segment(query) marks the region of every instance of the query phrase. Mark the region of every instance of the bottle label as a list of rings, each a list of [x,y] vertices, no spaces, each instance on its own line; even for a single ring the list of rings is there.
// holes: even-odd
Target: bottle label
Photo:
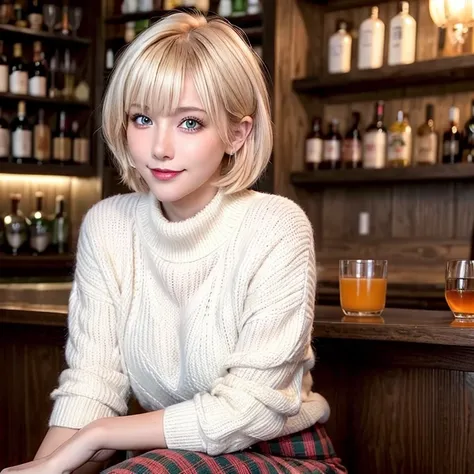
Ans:
[[[410,155],[411,145],[410,134],[406,132],[399,133],[389,132],[388,141],[388,151],[387,155],[388,161],[401,160],[408,163],[410,160]]]
[[[39,161],[49,161],[51,157],[51,139],[49,127],[45,125],[36,125],[34,129],[34,158]]]
[[[335,140],[329,139],[331,140],[324,140],[323,155],[323,159],[326,161],[338,161],[341,156],[341,143],[339,140]]]
[[[6,65],[0,65],[0,91],[1,93],[8,92],[9,82],[9,73],[8,66]]]
[[[323,140],[320,138],[311,138],[306,140],[306,148],[305,161],[308,163],[320,163],[322,159],[323,147]]]
[[[443,146],[443,154],[447,156],[454,156],[458,154],[459,152],[459,140],[445,140]]]
[[[0,158],[8,158],[10,154],[10,133],[8,129],[6,129],[2,128],[1,130],[0,128]]]
[[[14,158],[30,158],[32,155],[32,132],[29,130],[17,130],[12,133],[12,154]]]
[[[73,143],[73,161],[77,163],[84,164],[89,163],[89,140],[84,138],[76,138]]]
[[[351,41],[345,41],[345,39],[338,34],[330,38],[329,57],[329,63],[328,68],[330,73],[346,73],[350,71],[351,53]]]
[[[28,75],[26,71],[15,71],[10,75],[9,84],[9,89],[11,93],[15,94],[28,95]]]
[[[364,135],[363,150],[363,163],[365,168],[382,168],[385,166],[386,144],[387,137],[385,132],[379,131],[372,131],[367,133]]]
[[[55,160],[62,161],[67,161],[71,160],[71,139],[67,137],[56,137],[53,141],[53,155]]]
[[[29,91],[30,95],[38,97],[46,97],[47,91],[47,84],[46,77],[35,76],[35,77],[30,78],[29,83]]]
[[[417,137],[415,158],[418,163],[436,164],[437,160],[437,136],[435,133],[431,133],[428,135],[419,136]]]
[[[415,58],[416,28],[415,22],[393,25],[390,31],[389,57],[388,60],[389,65],[404,64],[408,64],[414,62]]]
[[[342,160],[345,162],[352,162],[357,163],[361,161],[362,154],[361,153],[361,145],[360,140],[354,139],[344,139],[343,145],[342,156]]]

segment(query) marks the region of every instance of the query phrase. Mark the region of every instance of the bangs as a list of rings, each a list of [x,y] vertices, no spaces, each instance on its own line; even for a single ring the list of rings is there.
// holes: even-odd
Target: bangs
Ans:
[[[178,107],[186,73],[192,73],[189,69],[189,50],[183,46],[183,42],[174,38],[170,38],[158,44],[151,44],[142,54],[137,56],[135,63],[130,67],[128,75],[125,79],[124,96],[124,111],[128,115],[132,105],[138,107],[140,111],[162,116],[171,116]]]

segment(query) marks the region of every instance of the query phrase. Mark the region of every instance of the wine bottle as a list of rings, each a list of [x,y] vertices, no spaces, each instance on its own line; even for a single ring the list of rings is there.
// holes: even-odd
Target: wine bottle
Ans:
[[[14,51],[13,58],[10,65],[9,88],[10,92],[14,94],[25,95],[28,93],[28,74],[26,65],[22,58],[22,47],[21,43],[14,43]]]
[[[74,121],[72,125],[72,159],[74,163],[79,164],[85,164],[89,163],[90,159],[90,152],[89,139],[83,136],[83,135],[79,130],[79,125],[77,121]]]
[[[471,101],[471,116],[464,126],[464,132],[463,136],[464,140],[463,151],[463,161],[467,163],[474,163],[474,98]]]
[[[14,7],[14,16],[15,26],[23,28],[27,28],[28,24],[26,17],[26,13],[24,10],[21,2],[15,2]]]
[[[40,4],[40,0],[29,0],[28,13],[28,20],[31,29],[37,31],[41,31],[43,22],[43,18],[42,9]]]
[[[10,148],[11,142],[9,124],[3,116],[1,106],[0,108],[0,163],[1,161],[5,162],[9,160],[10,154]]]
[[[346,168],[358,168],[362,167],[362,158],[361,135],[359,129],[360,117],[360,113],[356,111],[352,113],[352,125],[346,134],[343,143],[342,158],[343,166]]]
[[[443,133],[443,156],[442,160],[443,164],[450,164],[462,162],[462,151],[461,142],[462,138],[459,129],[460,112],[458,107],[451,106],[449,110],[449,118],[450,124],[448,129]]]
[[[47,249],[51,240],[50,223],[43,212],[43,192],[35,192],[36,204],[35,210],[31,215],[29,221],[29,237],[30,247],[34,255],[38,255],[44,253]]]
[[[51,131],[49,125],[45,121],[45,113],[44,109],[39,109],[36,123],[34,127],[33,134],[34,139],[33,142],[34,153],[34,157],[38,164],[42,164],[51,160]]]
[[[5,239],[7,243],[7,251],[17,256],[21,249],[27,240],[28,234],[28,222],[21,211],[19,207],[21,199],[21,194],[13,194],[10,196],[11,202],[11,208],[10,213],[3,218],[5,233]]]
[[[397,119],[390,127],[388,135],[387,166],[390,167],[405,167],[411,165],[412,143],[412,132],[410,124],[409,125],[407,114],[400,110],[397,113]]]
[[[18,105],[18,115],[12,122],[11,126],[12,134],[12,157],[15,162],[19,164],[31,161],[32,153],[32,130],[27,118],[26,117],[26,106],[24,101],[20,101]]]
[[[4,93],[8,92],[9,82],[9,67],[8,60],[4,53],[4,41],[0,39],[0,93]]]
[[[40,97],[46,97],[47,93],[47,71],[42,59],[42,47],[41,42],[37,41],[34,44],[34,53],[33,62],[31,66],[29,77],[29,94],[33,96]]]
[[[65,203],[64,198],[61,194],[56,197],[56,204],[55,215],[53,221],[53,232],[52,239],[53,247],[56,253],[61,254],[68,252],[69,224],[68,216],[65,211]]]
[[[320,169],[337,169],[341,167],[341,151],[342,137],[339,132],[339,121],[336,119],[332,119],[328,132],[324,139],[323,146],[323,159],[319,166]]]
[[[62,164],[70,163],[72,159],[72,147],[71,138],[68,131],[67,126],[67,120],[65,111],[61,111],[58,116],[57,125],[54,135],[53,140],[53,159],[58,162]]]
[[[387,140],[387,132],[383,122],[384,118],[384,101],[376,101],[373,121],[367,128],[363,140],[363,167],[377,169],[385,167]]]
[[[426,109],[426,121],[420,125],[417,131],[416,144],[416,150],[414,155],[415,161],[417,165],[432,165],[437,163],[438,147],[438,135],[434,127],[434,109],[433,104],[427,104]]]
[[[310,132],[306,138],[305,145],[305,166],[307,170],[313,170],[317,169],[322,160],[323,146],[323,137],[321,131],[321,117],[314,117],[312,124],[312,128]]]

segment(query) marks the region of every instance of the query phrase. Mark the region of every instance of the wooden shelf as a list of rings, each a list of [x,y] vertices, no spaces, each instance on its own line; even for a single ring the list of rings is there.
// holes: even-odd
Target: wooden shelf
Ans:
[[[32,40],[38,40],[46,42],[54,42],[67,43],[73,45],[84,46],[88,46],[91,44],[91,40],[87,38],[76,37],[41,31],[37,31],[27,28],[22,28],[11,25],[0,24],[0,34],[2,37],[21,38],[28,37]]]
[[[295,92],[315,95],[325,97],[334,96],[352,93],[372,92],[376,98],[381,90],[420,85],[450,84],[461,81],[471,81],[474,73],[474,53],[460,56],[449,57],[417,62],[408,65],[390,66],[386,65],[376,70],[353,70],[346,74],[324,74],[320,76],[293,80],[293,88]]]
[[[306,187],[316,185],[330,186],[333,185],[345,185],[349,186],[363,183],[376,185],[383,183],[432,181],[465,180],[470,180],[474,179],[474,164],[463,164],[423,166],[402,168],[366,169],[317,170],[317,171],[292,173],[291,180],[294,185]]]
[[[49,254],[36,256],[25,254],[14,256],[3,253],[0,253],[0,267],[2,270],[2,276],[20,276],[25,275],[29,276],[53,274],[58,275],[67,275],[72,273],[75,259],[73,254]]]
[[[175,11],[192,12],[197,10],[194,8],[181,7],[171,11],[167,10],[155,10],[148,12],[139,12],[121,15],[117,15],[110,17],[105,20],[105,24],[124,24],[128,22],[134,22],[142,20],[150,20],[153,24],[153,22],[170,14]],[[248,15],[228,17],[227,20],[236,26],[243,28],[249,28],[263,25],[263,18],[261,14],[256,15]],[[211,12],[209,16],[213,15]]]
[[[21,95],[9,93],[0,93],[0,102],[6,101],[15,102],[24,101],[30,103],[46,106],[50,106],[60,108],[86,108],[84,109],[92,108],[90,102],[83,102],[75,100],[66,99],[62,98],[38,97],[27,95]]]
[[[92,177],[96,176],[95,170],[92,166],[86,165],[71,165],[45,164],[41,165],[31,164],[21,164],[0,162],[0,173],[9,174],[41,175],[78,177]]]
[[[326,12],[343,10],[355,8],[368,7],[374,5],[374,2],[370,0],[304,0],[308,3],[311,3],[327,7],[325,8]],[[379,0],[376,4],[387,3],[392,0]]]

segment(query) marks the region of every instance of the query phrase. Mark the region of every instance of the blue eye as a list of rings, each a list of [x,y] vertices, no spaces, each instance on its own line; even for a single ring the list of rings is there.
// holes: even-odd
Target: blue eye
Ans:
[[[199,130],[203,125],[203,123],[199,120],[195,118],[187,118],[182,121],[180,125],[183,129],[187,131],[192,132]]]
[[[131,117],[132,122],[133,122],[140,126],[148,126],[152,125],[152,123],[151,119],[144,115],[140,114],[136,114]]]

